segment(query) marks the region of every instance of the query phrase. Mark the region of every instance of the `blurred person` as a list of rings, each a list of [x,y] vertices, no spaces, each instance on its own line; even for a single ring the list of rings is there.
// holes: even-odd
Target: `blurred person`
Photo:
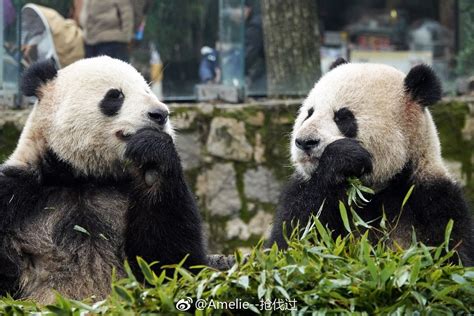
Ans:
[[[265,94],[266,90],[266,69],[264,48],[263,35],[262,20],[259,0],[245,0],[244,5],[245,31],[245,73],[247,88],[251,93]]]
[[[75,21],[71,19],[66,19],[58,12],[51,8],[29,3],[23,7],[21,15],[21,46],[23,61],[25,66],[37,61],[42,61],[53,58],[58,68],[65,67],[80,59],[84,58],[84,48],[83,35],[82,31]]]
[[[74,5],[73,16],[79,23],[84,30],[85,54],[86,58],[105,55],[128,62],[130,57],[129,52],[129,45],[136,31],[144,22],[144,14],[148,9],[152,1],[148,0],[74,0]]]
[[[201,83],[216,83],[220,82],[220,70],[218,66],[218,55],[217,50],[207,46],[201,47],[201,61],[199,67],[199,75]]]
[[[11,0],[3,0],[3,14],[4,28],[6,28],[12,25],[14,25],[16,18],[16,11],[14,6]]]

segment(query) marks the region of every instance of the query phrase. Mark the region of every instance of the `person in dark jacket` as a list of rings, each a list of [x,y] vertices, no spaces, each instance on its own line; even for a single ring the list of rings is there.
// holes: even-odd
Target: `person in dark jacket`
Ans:
[[[253,0],[245,0],[244,6],[245,24],[245,74],[248,92],[252,94],[266,94],[266,70],[262,22],[259,1]]]

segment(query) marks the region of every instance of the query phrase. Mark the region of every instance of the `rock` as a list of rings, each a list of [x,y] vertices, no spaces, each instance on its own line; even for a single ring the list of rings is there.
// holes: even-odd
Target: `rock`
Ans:
[[[252,212],[255,211],[256,205],[255,203],[249,202],[247,204],[247,209]]]
[[[247,257],[251,254],[252,250],[252,247],[247,247],[239,246],[241,247],[237,247],[237,248],[241,253],[244,259],[244,263],[246,261]]]
[[[172,121],[173,125],[176,129],[189,129],[192,125],[198,113],[195,111],[188,111],[186,112],[182,112],[178,113],[172,117]]]
[[[277,116],[279,117],[275,117],[271,120],[273,124],[286,125],[293,124],[294,122],[294,118],[292,118],[285,116]]]
[[[208,266],[220,270],[227,270],[231,268],[235,263],[235,259],[233,255],[229,255],[211,254],[213,255],[208,255]]]
[[[226,227],[227,239],[232,239],[237,238],[241,240],[248,240],[250,236],[250,233],[247,224],[244,223],[242,219],[238,218],[233,218],[227,222]]]
[[[261,202],[277,204],[276,203],[278,199],[281,187],[281,183],[278,181],[276,179],[270,170],[264,167],[260,166],[255,169],[251,169],[246,171],[244,175],[244,191],[247,198],[257,200]]]
[[[184,170],[188,170],[193,169],[199,167],[202,163],[203,158],[202,151],[202,143],[201,145],[199,134],[195,133],[188,134],[182,133],[176,134],[176,147],[180,155],[181,160]]]
[[[451,175],[463,186],[465,186],[467,182],[467,178],[464,174],[463,176],[462,167],[462,163],[458,161],[443,159],[444,163],[448,170]]]
[[[458,77],[455,81],[456,92],[462,95],[466,95],[470,92],[469,85],[469,78],[464,76],[465,77]]]
[[[249,124],[255,126],[263,126],[264,124],[265,116],[263,112],[262,111],[258,111],[256,114],[256,115],[248,117],[246,121]]]
[[[270,214],[264,211],[261,210],[257,212],[257,213],[250,221],[248,225],[248,230],[251,235],[262,236],[267,239],[270,235],[271,229],[271,225],[273,221],[273,215]]]
[[[474,140],[474,116],[470,115],[466,117],[466,120],[464,128],[462,130],[463,139],[470,141]]]
[[[207,155],[203,157],[204,162],[209,164],[214,162],[214,161],[212,156],[207,156]]]
[[[201,113],[206,114],[211,114],[214,110],[214,105],[213,105],[209,103],[199,103],[198,102],[197,107]]]
[[[0,128],[2,128],[5,124],[9,123],[13,124],[18,130],[24,129],[23,128],[30,113],[32,108],[27,108],[29,109],[15,110],[8,109],[6,110],[2,110],[0,114]]]
[[[242,88],[228,85],[218,84],[199,84],[195,86],[195,94],[199,102],[200,101],[209,101],[220,100],[225,102],[236,103],[242,102],[244,97],[244,92]]]
[[[238,218],[234,218],[230,220],[226,223],[226,232],[228,240],[232,239],[237,238],[244,241],[249,239],[253,235],[260,237],[265,236],[263,237],[268,238],[271,230],[271,224],[273,220],[273,216],[270,214],[260,210],[250,221],[247,225],[242,219]]]
[[[230,118],[217,117],[212,120],[209,135],[207,142],[207,150],[211,155],[227,159],[239,161],[250,161],[252,158],[253,149],[246,138],[245,133],[244,122],[238,122],[236,119]]]
[[[260,164],[261,163],[266,161],[265,156],[265,146],[262,142],[262,138],[260,133],[257,133],[255,137],[254,156],[254,158],[255,162]]]
[[[232,163],[217,163],[211,168],[198,176],[196,186],[196,194],[204,200],[205,208],[209,210],[212,215],[224,216],[237,215],[241,208],[241,201],[237,190],[236,179],[236,174]]]

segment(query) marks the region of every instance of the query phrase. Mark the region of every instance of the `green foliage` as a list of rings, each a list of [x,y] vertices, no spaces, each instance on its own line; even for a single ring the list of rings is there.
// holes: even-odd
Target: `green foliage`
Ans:
[[[67,299],[58,294],[54,305],[41,306],[29,301],[15,301],[7,297],[0,300],[0,314],[19,315],[35,312],[63,315],[102,314],[175,313],[177,301],[194,303],[202,299],[208,304],[219,302],[247,302],[247,310],[268,315],[277,313],[288,314],[288,310],[273,310],[272,302],[286,302],[286,308],[296,307],[299,313],[313,312],[347,314],[403,314],[417,311],[428,314],[447,314],[466,313],[474,309],[474,269],[448,263],[454,260],[455,252],[447,250],[452,223],[447,226],[445,242],[438,247],[428,247],[414,240],[408,249],[402,250],[382,238],[378,243],[371,243],[368,239],[369,231],[332,238],[331,232],[315,217],[306,227],[294,231],[289,241],[289,250],[280,252],[275,245],[270,249],[263,249],[261,241],[247,257],[236,251],[236,264],[229,271],[219,271],[205,267],[195,275],[182,267],[184,261],[176,265],[165,267],[168,272],[154,273],[150,265],[138,257],[138,263],[146,280],[145,284],[138,282],[127,263],[125,267],[128,276],[121,280],[114,278],[111,295],[105,300],[96,303],[89,299],[81,302]],[[238,310],[218,310],[208,307],[203,310],[194,310],[195,315],[226,314],[241,314]],[[348,229],[357,224],[346,222]]]
[[[459,0],[458,6],[459,8],[459,35],[460,47],[459,52],[457,58],[457,65],[456,70],[459,75],[472,75],[474,72],[474,9],[474,3],[470,0]]]
[[[363,185],[361,180],[357,178],[351,176],[348,180],[349,188],[347,192],[348,198],[348,205],[350,206],[353,204],[359,207],[364,205],[364,203],[368,203],[369,201],[366,196],[363,195],[366,194],[372,195],[376,193],[370,188]]]
[[[471,75],[474,71],[474,44],[469,43],[472,46],[468,46],[460,50],[457,56],[457,65],[456,70],[459,75]]]
[[[20,134],[20,131],[11,123],[7,123],[2,127],[0,129],[0,163],[3,163],[13,151],[15,147]]]
[[[463,134],[463,127],[466,126],[466,119],[469,115],[469,106],[465,103],[453,100],[449,102],[443,102],[436,105],[430,110],[432,114],[438,130],[443,154],[443,158],[452,161],[460,162],[462,166],[461,171],[462,175],[466,182],[465,191],[470,202],[474,204],[474,165],[471,158],[474,153],[474,140],[466,138]]]

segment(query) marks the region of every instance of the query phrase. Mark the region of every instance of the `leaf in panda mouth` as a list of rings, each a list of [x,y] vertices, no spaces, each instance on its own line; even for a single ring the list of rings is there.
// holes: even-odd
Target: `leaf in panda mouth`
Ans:
[[[365,194],[363,193],[372,195],[376,193],[372,189],[363,185],[361,180],[355,177],[349,177],[347,181],[348,181],[349,187],[346,193],[348,196],[348,203],[350,207],[353,204],[358,207],[362,207],[367,203],[371,201],[363,195]]]

